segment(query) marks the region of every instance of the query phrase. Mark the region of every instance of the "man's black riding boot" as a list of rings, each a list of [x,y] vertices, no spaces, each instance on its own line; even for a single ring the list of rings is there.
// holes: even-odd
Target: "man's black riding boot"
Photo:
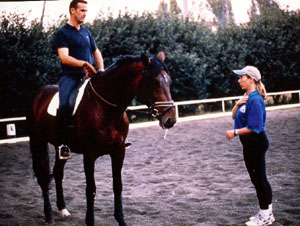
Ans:
[[[63,112],[59,110],[57,112],[56,125],[57,131],[58,149],[59,158],[62,159],[66,160],[71,158],[71,153],[70,149],[67,144],[68,144],[68,123],[69,121],[67,116],[68,115]]]

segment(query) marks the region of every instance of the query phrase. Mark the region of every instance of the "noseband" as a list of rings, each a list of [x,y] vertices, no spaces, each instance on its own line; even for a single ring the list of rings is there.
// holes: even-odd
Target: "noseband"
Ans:
[[[175,101],[164,101],[160,102],[156,102],[150,106],[148,107],[151,113],[152,117],[157,118],[163,117],[169,110],[175,107],[174,102]],[[156,110],[156,107],[167,107],[165,108],[164,108],[162,112],[159,112],[157,108]]]

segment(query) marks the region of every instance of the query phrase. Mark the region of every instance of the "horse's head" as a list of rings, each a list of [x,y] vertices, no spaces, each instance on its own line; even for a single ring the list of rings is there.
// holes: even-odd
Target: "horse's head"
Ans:
[[[174,102],[172,99],[170,90],[171,80],[168,74],[167,68],[164,63],[165,57],[165,53],[161,52],[154,57],[149,58],[144,53],[141,57],[144,67],[142,80],[140,82],[137,96],[140,101],[148,106],[151,111],[153,117],[158,119],[162,128],[165,129],[171,128],[176,122],[176,118]]]

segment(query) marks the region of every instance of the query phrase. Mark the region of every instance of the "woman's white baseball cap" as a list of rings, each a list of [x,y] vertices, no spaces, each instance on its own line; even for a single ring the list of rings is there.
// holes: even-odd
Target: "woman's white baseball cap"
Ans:
[[[240,76],[245,75],[247,75],[251,77],[255,80],[257,81],[261,80],[261,76],[260,72],[256,67],[252,66],[247,66],[242,69],[240,70],[233,70],[234,73]]]

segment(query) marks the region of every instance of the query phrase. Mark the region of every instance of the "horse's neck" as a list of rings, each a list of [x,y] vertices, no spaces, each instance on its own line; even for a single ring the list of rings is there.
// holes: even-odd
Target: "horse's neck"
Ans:
[[[128,66],[123,66],[120,68],[116,67],[109,70],[105,72],[106,74],[98,78],[93,81],[93,85],[95,89],[104,99],[113,104],[123,107],[127,107],[136,95],[139,82],[142,77],[142,73],[143,65],[140,63],[136,63]]]

